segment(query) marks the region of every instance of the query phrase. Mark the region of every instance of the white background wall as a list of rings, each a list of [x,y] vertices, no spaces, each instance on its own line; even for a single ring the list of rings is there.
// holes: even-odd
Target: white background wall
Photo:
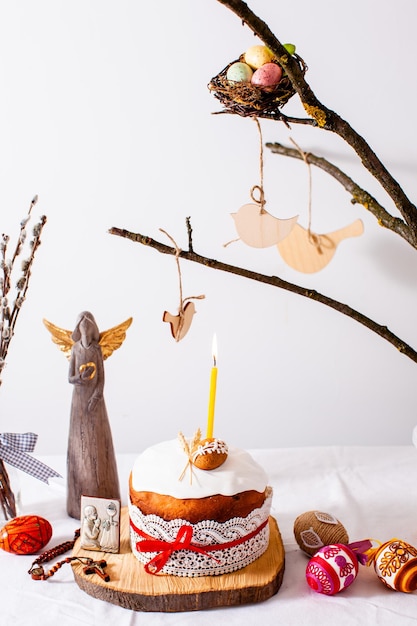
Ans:
[[[238,242],[224,249],[223,243],[237,236],[230,214],[248,201],[250,188],[258,182],[258,136],[254,122],[236,116],[211,114],[221,108],[206,87],[211,77],[257,40],[238,18],[215,0],[142,2],[123,0],[18,0],[0,2],[0,228],[14,239],[33,194],[40,194],[34,217],[46,213],[48,221],[33,269],[32,283],[12,343],[0,393],[1,431],[38,432],[37,453],[65,452],[72,389],[67,380],[67,361],[53,344],[41,321],[45,317],[63,328],[72,328],[80,310],[91,309],[103,331],[132,315],[135,319],[124,344],[106,363],[106,399],[117,451],[135,452],[156,441],[205,428],[213,332],[218,333],[219,371],[215,432],[232,444],[250,448],[328,444],[409,444],[417,418],[415,409],[417,365],[358,323],[312,301],[238,277],[182,261],[184,296],[205,294],[186,339],[177,344],[161,319],[164,310],[178,311],[178,282],[174,258],[108,234],[113,225],[168,241],[158,230],[166,229],[182,247],[187,245],[185,218],[191,215],[195,251],[225,262],[276,275],[346,302],[390,329],[417,349],[417,253],[398,237],[385,231],[328,176],[313,170],[313,231],[327,233],[362,217],[366,234],[341,244],[332,263],[318,274],[302,275],[287,267],[275,249],[254,250]],[[416,81],[415,0],[352,0],[343,7],[332,0],[295,0],[291,3],[251,0],[249,4],[283,42],[293,42],[309,67],[307,78],[317,96],[365,137],[411,198],[417,198]],[[356,155],[335,136],[310,128],[262,122],[264,140],[288,143],[291,136],[301,147],[333,161],[391,210],[392,204],[360,165]],[[301,225],[307,226],[307,172],[304,164],[265,153],[265,188],[270,212],[283,218],[299,213]],[[295,97],[285,112],[304,114]]]

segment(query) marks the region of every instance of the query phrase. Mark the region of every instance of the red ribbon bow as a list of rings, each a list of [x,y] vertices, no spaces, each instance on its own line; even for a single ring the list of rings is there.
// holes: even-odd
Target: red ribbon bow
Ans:
[[[147,573],[156,574],[162,569],[174,551],[184,549],[190,550],[209,556],[214,559],[214,557],[198,546],[191,543],[193,531],[191,526],[185,525],[179,528],[176,538],[172,542],[156,539],[145,539],[136,543],[137,550],[141,552],[160,552],[154,558],[145,565],[145,570]]]
[[[130,525],[136,533],[145,539],[136,543],[136,549],[140,552],[160,552],[155,557],[144,566],[145,571],[150,574],[157,574],[164,566],[174,551],[185,549],[199,553],[211,558],[219,563],[219,560],[209,553],[212,551],[228,549],[237,546],[254,537],[268,524],[268,517],[262,524],[247,535],[226,543],[206,546],[202,547],[191,543],[193,532],[192,526],[186,525],[180,527],[177,534],[176,538],[171,542],[152,538],[136,527],[130,519]]]

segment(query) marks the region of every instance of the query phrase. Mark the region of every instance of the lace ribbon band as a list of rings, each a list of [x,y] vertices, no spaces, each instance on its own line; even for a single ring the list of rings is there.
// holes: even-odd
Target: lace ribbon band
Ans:
[[[192,543],[193,527],[186,524],[180,527],[175,538],[172,542],[153,538],[136,527],[134,523],[130,519],[130,524],[132,528],[144,540],[136,542],[136,549],[140,552],[157,552],[159,553],[144,566],[147,573],[156,574],[161,571],[174,551],[181,550],[188,550],[202,554],[211,558],[217,560],[210,552],[229,549],[248,541],[257,535],[269,522],[268,517],[258,528],[244,536],[232,541],[220,544],[200,546]]]

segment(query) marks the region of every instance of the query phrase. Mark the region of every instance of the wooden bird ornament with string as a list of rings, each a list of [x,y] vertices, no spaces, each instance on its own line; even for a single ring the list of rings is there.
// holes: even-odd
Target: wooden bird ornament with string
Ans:
[[[279,243],[277,247],[283,259],[289,266],[298,271],[304,273],[314,273],[319,271],[325,267],[332,259],[340,242],[347,238],[360,236],[364,232],[363,222],[359,219],[354,222],[338,230],[325,234],[316,234],[296,223],[294,228],[287,238]]]
[[[298,219],[298,215],[287,219],[278,218],[266,211],[265,206],[266,202],[265,198],[263,182],[263,143],[261,127],[258,119],[254,118],[258,128],[260,144],[260,152],[259,156],[260,166],[260,185],[253,186],[250,192],[251,198],[254,202],[243,205],[237,212],[230,214],[234,220],[239,239],[249,246],[257,248],[266,248],[277,244],[288,236]],[[260,195],[255,198],[255,191]]]
[[[283,259],[291,268],[303,273],[315,273],[324,268],[332,259],[340,242],[347,238],[360,236],[364,232],[363,222],[359,219],[347,226],[332,232],[324,234],[316,234],[311,229],[312,205],[312,186],[311,165],[308,159],[308,155],[291,139],[308,168],[308,228],[303,228],[300,224],[296,224],[286,238],[277,244],[277,248]]]
[[[191,325],[195,312],[196,312],[194,303],[189,301],[185,305],[183,300],[182,302],[182,306],[179,307],[179,312],[177,315],[173,315],[167,311],[164,311],[163,317],[163,321],[169,323],[171,328],[171,334],[178,343],[187,333]]]
[[[270,247],[277,244],[288,236],[294,227],[298,219],[298,215],[287,219],[276,218],[264,209],[265,201],[262,187],[258,186],[254,186],[251,191],[251,197],[257,204],[248,203],[244,205],[235,213],[231,214],[235,222],[235,226],[240,239],[249,246],[257,248],[263,248]],[[256,200],[254,194],[255,189],[260,191],[260,199]]]
[[[180,299],[177,316],[165,311],[164,311],[162,319],[165,322],[169,323],[171,328],[171,333],[176,342],[178,342],[185,337],[190,328],[194,315],[196,312],[194,303],[190,300],[200,299],[204,299],[205,295],[194,296],[183,298],[182,291],[182,279],[179,261],[180,250],[175,241],[167,232],[162,229],[160,229],[171,241],[175,247],[176,253],[175,255],[179,280],[179,285]]]

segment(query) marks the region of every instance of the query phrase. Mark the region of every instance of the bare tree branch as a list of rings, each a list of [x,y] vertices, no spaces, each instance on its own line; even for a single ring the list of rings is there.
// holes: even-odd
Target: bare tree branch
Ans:
[[[198,263],[206,267],[227,272],[292,292],[325,305],[355,320],[374,332],[397,348],[403,354],[417,363],[417,352],[388,329],[386,325],[381,325],[347,305],[319,293],[319,292],[290,283],[276,276],[269,276],[257,273],[247,269],[227,264],[195,253],[190,243],[191,235],[190,218],[187,218],[187,227],[190,249],[187,251],[181,250],[179,256],[184,259]],[[162,243],[147,236],[115,227],[108,230],[110,234],[119,236],[152,248],[163,254],[178,255],[177,249]]]
[[[394,217],[370,194],[358,185],[340,169],[322,157],[319,157],[311,153],[307,153],[306,158],[309,163],[323,170],[337,180],[352,196],[352,203],[359,203],[377,218],[380,225],[396,233],[406,240],[411,245],[417,248],[417,243],[408,225],[402,219]],[[276,142],[274,143],[266,143],[266,147],[273,153],[297,159],[304,160],[299,150],[285,146]]]
[[[320,128],[334,132],[355,150],[365,168],[369,171],[391,198],[409,227],[413,246],[417,248],[417,208],[409,199],[399,184],[385,167],[364,139],[343,119],[336,113],[322,104],[315,95],[306,80],[299,66],[272,32],[266,23],[253,13],[246,3],[241,0],[217,0],[235,13],[272,51],[276,56],[278,61],[284,68],[308,115],[312,117]]]

